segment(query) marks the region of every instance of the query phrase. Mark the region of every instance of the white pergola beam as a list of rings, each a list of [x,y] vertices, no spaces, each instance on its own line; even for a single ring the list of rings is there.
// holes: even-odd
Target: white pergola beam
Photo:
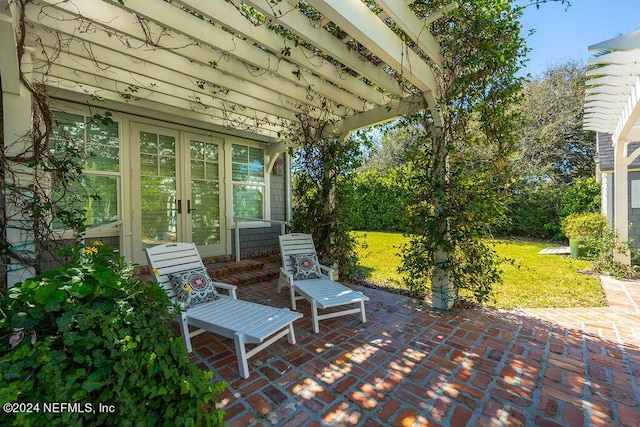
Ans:
[[[611,102],[603,100],[593,100],[585,104],[585,111],[605,109],[608,110],[621,110],[625,104],[621,102]]]
[[[288,55],[283,54],[280,58],[270,57],[268,63],[261,66],[266,69],[269,67],[277,69],[290,60],[303,70],[307,69],[327,80],[343,87],[354,94],[377,105],[383,104],[387,102],[385,95],[355,77],[340,71],[332,64],[325,59],[320,57],[314,52],[301,45],[295,46],[295,42],[289,41],[267,28],[267,25],[257,26],[248,25],[248,21],[237,11],[233,5],[223,0],[180,0],[181,3],[210,17],[220,25],[242,34],[255,42],[267,47],[274,52],[281,52],[288,49]],[[316,84],[313,79],[308,83],[312,85]],[[303,79],[308,80],[308,76],[304,74]],[[284,71],[291,73],[296,69]],[[243,58],[247,60],[252,58]]]
[[[219,50],[203,47],[194,39],[171,33],[152,22],[146,22],[147,28],[151,30],[151,38],[159,38],[162,49],[148,45],[145,31],[134,15],[122,9],[103,2],[99,3],[105,12],[93,3],[85,2],[83,10],[78,10],[75,4],[53,0],[43,0],[59,7],[61,12],[69,14],[64,22],[54,23],[60,20],[41,16],[39,20],[47,25],[67,33],[75,31],[75,35],[81,35],[77,28],[78,24],[72,17],[85,17],[94,27],[90,35],[84,39],[90,42],[104,44],[110,42],[106,39],[108,30],[116,32],[128,38],[125,42],[134,45],[135,52],[128,49],[129,54],[138,56],[140,51],[154,50],[155,54],[163,51],[207,66],[215,60],[217,69],[248,81],[252,81],[270,90],[279,90],[303,103],[321,105],[321,95],[354,110],[363,109],[363,102],[342,90],[313,76],[305,76],[311,82],[300,81],[294,73],[299,70],[291,64],[286,62],[279,64],[276,58],[256,47],[251,45],[220,29],[179,10],[165,2],[154,3],[154,9],[158,9],[155,19],[173,19],[188,28],[188,24],[197,26],[204,25],[209,31],[210,40],[222,46]],[[271,63],[277,64],[277,69],[272,70],[263,68]],[[238,57],[255,59],[252,61],[242,61]],[[104,16],[114,16],[108,21],[104,21]],[[100,28],[106,28],[105,34],[101,34]],[[253,65],[257,69],[250,69],[249,65]],[[205,30],[200,26],[201,33]],[[168,23],[166,29],[171,27]]]
[[[607,75],[590,79],[586,82],[587,86],[620,86],[618,87],[630,86],[634,84],[637,78],[637,75],[629,74],[624,75],[619,75],[617,76]]]
[[[437,11],[424,18],[425,25],[428,25],[443,17],[447,13],[451,12],[459,6],[457,2],[453,2],[446,5]],[[407,5],[413,3],[413,1],[406,1]]]
[[[617,51],[626,51],[636,49],[640,46],[640,31],[636,31],[620,36],[589,46],[588,49],[589,52],[594,52],[606,50]]]
[[[604,65],[587,71],[587,85],[591,86],[586,91],[584,128],[611,134],[614,153],[614,180],[615,194],[614,225],[621,241],[627,241],[629,236],[628,167],[640,154],[640,148],[627,155],[629,144],[640,139],[640,31],[631,33],[590,46],[588,51],[599,51],[606,50],[612,52],[590,58],[589,65]],[[631,259],[629,251],[620,252],[616,251],[614,255],[617,261],[629,264]]]
[[[168,2],[146,2],[126,2],[125,7],[132,12],[150,19],[156,22],[161,22],[177,34],[183,34],[197,43],[180,48],[181,39],[176,39],[177,46],[173,47],[177,53],[186,55],[195,60],[206,63],[207,55],[210,61],[212,53],[208,46],[218,50],[222,53],[257,68],[253,74],[260,74],[264,73],[269,80],[273,79],[272,88],[281,85],[278,81],[277,76],[310,92],[315,92],[335,102],[356,110],[363,110],[365,105],[363,100],[328,82],[312,74],[301,72],[300,67],[267,52],[235,35],[223,30],[220,25],[213,25],[191,14],[184,13]],[[371,96],[374,91],[369,87],[358,81],[361,85],[357,86],[353,85],[358,92]],[[231,16],[239,15],[237,11],[230,5],[224,1],[216,7],[231,7],[235,13]],[[276,35],[265,28],[261,28],[267,32],[261,34],[263,38]],[[219,16],[229,16],[224,10],[218,10]],[[222,60],[217,62],[219,67],[224,67],[226,60]],[[152,28],[158,26],[153,23],[147,23]],[[112,6],[117,8],[117,2],[111,2]],[[351,83],[344,80],[345,86]],[[245,19],[245,28],[250,28],[246,23]],[[158,28],[156,32],[162,30]]]
[[[258,99],[270,97],[270,92],[274,92],[271,98],[275,100],[282,99],[281,103],[286,107],[283,101],[290,98],[294,104],[306,104],[312,107],[321,108],[320,102],[317,106],[313,99],[307,98],[308,93],[305,89],[283,81],[280,86],[272,90],[264,80],[258,79],[247,80],[252,77],[246,67],[240,65],[238,73],[233,73],[233,66],[225,74],[219,67],[215,69],[173,52],[161,49],[154,50],[145,48],[144,43],[126,50],[127,54],[121,52],[124,46],[120,40],[101,31],[93,32],[77,32],[77,22],[73,20],[63,20],[41,17],[40,21],[46,26],[67,35],[62,37],[63,44],[81,43],[86,52],[87,57],[96,59],[101,62],[114,65],[119,64],[128,59],[133,62],[149,62],[165,68],[167,63],[186,74],[198,79],[208,82],[214,82],[231,89],[229,82],[234,81],[233,87],[241,90],[244,85],[254,86],[254,82],[261,83]],[[48,36],[50,31],[45,30],[40,32],[43,38]],[[99,46],[105,48],[100,50],[101,56],[97,56]],[[240,78],[236,75],[241,73],[246,79]],[[136,55],[129,57],[130,52]],[[127,40],[129,44],[135,40]],[[35,13],[32,9],[28,14]],[[339,113],[345,114],[338,109]]]
[[[637,53],[632,51],[622,51],[618,52],[613,52],[598,56],[595,56],[589,59],[587,63],[590,65],[606,64],[617,65],[630,65],[628,64],[636,65],[640,64],[640,59]]]
[[[614,141],[619,140],[628,140],[628,137],[631,130],[640,119],[640,77],[637,77],[635,84],[631,90],[631,92],[628,97],[627,102],[621,114],[617,125],[615,131],[612,136]]]
[[[49,82],[57,87],[78,92],[85,92],[87,99],[98,97],[129,104],[144,105],[151,110],[165,111],[163,107],[170,107],[175,111],[180,111],[180,116],[188,116],[195,114],[206,117],[208,122],[225,127],[234,127],[246,130],[250,130],[262,135],[274,135],[279,131],[280,127],[267,123],[262,123],[259,119],[224,111],[217,108],[194,108],[194,102],[156,92],[146,93],[144,98],[124,99],[115,82],[110,82],[105,79],[99,82],[101,86],[91,85],[91,78],[84,79],[75,72],[70,73],[61,68],[55,68],[55,75],[50,74],[46,76]],[[65,75],[71,74],[73,80],[66,79]],[[40,73],[33,73],[37,76]]]
[[[415,96],[409,96],[403,99],[395,101],[385,106],[381,106],[371,110],[351,116],[347,117],[333,125],[333,132],[340,135],[346,135],[356,130],[366,127],[386,122],[402,116],[414,113],[419,111],[424,110],[424,101],[421,97]]]
[[[640,64],[610,64],[595,68],[586,71],[586,77],[603,76],[627,76],[636,75],[640,74]]]
[[[351,69],[397,96],[406,96],[405,91],[396,80],[380,68],[362,59],[351,49],[321,26],[310,25],[310,20],[293,6],[285,7],[281,3],[278,7],[282,13],[278,13],[268,0],[245,0],[244,3],[248,4],[268,17],[287,28],[293,33],[308,43],[317,46],[328,55],[334,58]]]
[[[622,86],[600,85],[602,86],[587,87],[585,91],[586,94],[602,94],[621,95],[625,95],[629,90],[631,86],[630,85],[626,87]]]
[[[279,130],[276,126],[280,124],[281,118],[266,114],[259,114],[252,110],[248,110],[245,114],[242,109],[224,108],[225,106],[217,106],[203,98],[195,98],[192,93],[172,89],[167,91],[159,90],[151,90],[147,88],[141,87],[135,92],[129,93],[123,83],[127,84],[124,78],[114,80],[98,75],[80,72],[76,69],[71,69],[54,64],[47,75],[49,84],[54,84],[64,87],[71,87],[68,82],[73,82],[87,91],[91,88],[100,88],[94,95],[103,96],[105,91],[119,95],[122,102],[129,103],[135,103],[143,99],[177,107],[185,110],[198,111],[216,118],[246,123],[255,122],[256,128],[264,128],[271,132]],[[131,96],[130,99],[122,98]]]
[[[0,89],[4,92],[11,93],[17,95],[21,93],[19,74],[16,52],[15,49],[10,52],[0,51],[0,72],[2,75],[2,86]],[[0,37],[4,40],[15,40],[15,33],[13,27],[13,20],[5,16],[0,16]]]
[[[420,21],[412,11],[407,6],[395,0],[376,0],[376,2],[411,39],[415,42],[417,46],[427,54],[432,61],[440,67],[444,65],[439,45],[428,29],[428,24]]]
[[[366,4],[359,1],[329,0],[308,0],[309,4],[318,9],[321,13],[343,29],[374,54],[396,70],[409,82],[425,93],[437,90],[436,80],[432,70],[428,66],[415,52],[407,47],[398,36],[373,14]]]
[[[377,17],[363,1],[307,0],[306,6],[317,9],[319,19],[311,19],[295,7],[302,7],[297,0],[275,3],[268,0],[243,0],[243,4],[262,12],[268,21],[252,26],[237,7],[241,0],[148,0],[143,2],[111,0],[92,0],[74,1],[42,0],[26,7],[30,47],[43,48],[39,66],[51,65],[57,84],[78,83],[64,90],[67,94],[77,90],[82,98],[86,91],[102,87],[115,103],[123,88],[148,90],[147,100],[154,99],[162,106],[171,98],[175,99],[174,111],[203,109],[218,120],[236,121],[242,128],[248,120],[268,128],[263,132],[270,132],[280,126],[281,135],[296,119],[296,114],[323,115],[346,129],[354,129],[403,115],[401,104],[410,96],[421,100],[413,104],[428,108],[438,127],[441,120],[434,101],[438,86],[431,66],[441,63],[439,47],[426,26],[441,15],[436,11],[426,18],[417,16],[405,1],[379,0],[383,13]],[[387,26],[384,16],[388,16],[411,40],[406,42]],[[341,41],[332,29],[321,25],[328,22],[345,32]],[[294,40],[273,30],[272,23],[290,31]],[[353,50],[351,40],[355,40],[360,49]],[[11,17],[19,14],[14,6]]]
[[[73,57],[79,57],[96,64],[100,64],[107,68],[106,73],[111,69],[123,68],[134,71],[151,79],[159,77],[158,82],[165,82],[169,84],[175,84],[187,88],[192,85],[194,92],[199,89],[195,81],[210,81],[219,82],[221,87],[245,94],[247,101],[256,100],[260,106],[272,112],[279,110],[283,112],[290,109],[294,111],[297,100],[270,91],[266,91],[261,87],[225,74],[210,67],[203,67],[180,57],[174,58],[166,52],[159,52],[155,54],[151,51],[146,52],[143,58],[135,59],[111,49],[97,45],[92,46],[91,51],[87,50],[85,42],[79,36],[67,41],[65,48],[66,53],[60,55],[60,61],[72,67]],[[41,31],[38,36],[46,46],[54,45],[58,40],[55,34],[45,31]],[[180,72],[174,72],[163,67],[163,60],[172,60]],[[181,81],[172,80],[171,77],[181,78]],[[289,114],[283,118],[291,119],[293,115]],[[220,96],[221,101],[227,100],[225,96]],[[252,107],[252,103],[247,103],[245,107]],[[66,55],[71,55],[71,59],[65,59]],[[162,76],[158,76],[154,71],[160,72]],[[82,66],[83,62],[77,65]]]
[[[606,102],[619,104],[624,105],[625,101],[620,99],[618,96],[606,94],[599,94],[595,93],[593,94],[589,94],[585,96],[585,98],[586,102],[597,101],[604,101]]]
[[[168,98],[164,103],[158,96],[151,99],[141,99],[129,104],[136,106],[138,110],[156,111],[170,114],[174,116],[184,117],[202,122],[206,122],[218,126],[253,133],[275,139],[277,138],[277,130],[271,131],[263,127],[258,127],[246,120],[242,122],[233,122],[229,119],[214,116],[201,111],[195,111],[185,106],[184,102],[180,101],[173,103]],[[69,91],[80,94],[84,90],[90,93],[97,93],[106,100],[120,103],[124,102],[120,94],[112,91],[97,87],[93,87],[86,85],[78,85],[75,81],[60,81],[59,89]],[[93,99],[90,96],[85,94],[84,96],[80,95],[74,100],[77,102],[87,103]],[[56,94],[55,90],[52,94]]]
[[[210,99],[220,107],[225,104],[238,110],[251,109],[266,114],[273,114],[285,120],[294,120],[293,111],[276,104],[263,101],[257,98],[261,92],[256,90],[253,97],[240,92],[213,87],[206,85],[203,90],[195,84],[197,79],[180,72],[165,68],[149,63],[135,63],[131,61],[119,61],[118,66],[97,61],[95,57],[82,56],[87,54],[80,43],[72,42],[67,48],[66,54],[60,56],[56,64],[72,69],[77,69],[98,77],[104,77],[130,85],[134,85],[152,91],[166,91],[163,93],[169,94],[178,90],[182,93],[181,97],[185,98],[185,94],[204,99]],[[42,62],[37,67],[47,67],[48,65],[40,52],[38,56]],[[40,41],[51,43],[56,39],[45,35]],[[95,53],[103,58],[107,55],[102,55],[104,48],[97,47]],[[214,96],[216,91],[226,91],[224,96]],[[53,51],[56,47],[44,44],[46,48]]]

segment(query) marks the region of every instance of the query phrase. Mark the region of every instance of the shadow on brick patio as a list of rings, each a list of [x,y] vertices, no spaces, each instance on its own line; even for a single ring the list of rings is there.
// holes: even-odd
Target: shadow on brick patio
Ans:
[[[640,283],[611,281],[604,287],[610,300],[608,308],[578,309],[543,309],[508,311],[485,309],[450,313],[434,310],[408,297],[379,290],[354,286],[370,297],[367,307],[368,322],[364,324],[354,315],[322,321],[320,334],[313,334],[308,303],[301,302],[297,309],[306,316],[295,323],[298,344],[290,345],[284,338],[250,360],[251,375],[246,381],[239,377],[232,341],[208,333],[195,338],[192,359],[201,369],[214,371],[214,380],[227,380],[228,386],[219,405],[227,413],[225,419],[231,426],[271,425],[294,426],[432,426],[518,426],[640,425],[640,311],[634,301],[640,302]],[[288,292],[276,293],[276,280],[238,287],[239,298],[280,307],[288,307]]]

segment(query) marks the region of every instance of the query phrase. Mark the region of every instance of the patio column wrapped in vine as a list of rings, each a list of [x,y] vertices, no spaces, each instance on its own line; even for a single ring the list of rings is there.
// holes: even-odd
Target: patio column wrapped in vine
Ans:
[[[501,280],[500,259],[483,238],[488,237],[492,225],[504,219],[508,188],[511,182],[510,159],[517,141],[517,129],[520,115],[517,106],[524,77],[518,75],[526,53],[525,41],[521,36],[519,19],[523,9],[499,0],[481,0],[470,2],[460,2],[447,18],[434,22],[430,29],[441,48],[443,61],[442,66],[433,66],[439,86],[438,108],[442,118],[442,126],[434,125],[433,117],[422,113],[408,117],[406,121],[413,143],[410,153],[413,170],[411,180],[414,190],[411,205],[410,244],[404,250],[403,270],[408,274],[409,287],[419,292],[431,286],[434,299],[434,306],[447,309],[463,298],[482,303],[487,301],[493,285]],[[433,2],[419,2],[425,8],[427,3],[433,8]]]
[[[348,218],[351,201],[351,179],[361,159],[361,141],[354,137],[347,137],[331,132],[332,124],[329,119],[316,119],[308,115],[300,115],[297,129],[292,134],[292,143],[299,148],[294,151],[295,171],[293,182],[293,210],[292,227],[293,231],[309,233],[313,236],[320,261],[325,264],[337,267],[341,276],[349,278],[353,273],[357,260],[355,252],[355,240],[350,233]]]

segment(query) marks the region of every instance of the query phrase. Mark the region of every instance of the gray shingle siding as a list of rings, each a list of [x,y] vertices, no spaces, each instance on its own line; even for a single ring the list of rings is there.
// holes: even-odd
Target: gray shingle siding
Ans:
[[[597,146],[598,158],[601,171],[613,171],[615,159],[614,156],[614,150],[612,144],[612,135],[598,132],[597,137],[598,144]],[[632,154],[636,149],[640,148],[640,141],[629,143],[627,147],[627,155]],[[636,169],[640,168],[640,156],[631,163],[630,168],[632,169]]]
[[[40,255],[40,268],[44,271],[56,269],[70,261],[70,259],[63,257],[58,253],[61,248],[70,247],[77,243],[72,239],[63,239],[65,240],[50,241],[49,245],[51,249],[43,252]],[[83,243],[87,246],[92,246],[95,241],[100,241],[104,245],[110,248],[119,250],[120,240],[118,236],[114,236],[112,237],[99,237],[87,238]]]
[[[629,205],[628,209],[629,235],[629,239],[633,248],[640,249],[640,208],[631,208],[631,181],[640,180],[640,156],[633,161],[629,167],[628,180],[628,197]],[[611,174],[610,179],[614,179],[613,173],[614,167],[614,150],[612,144],[612,135],[598,132],[597,137],[598,145],[597,147],[600,170]],[[640,148],[640,141],[629,143],[627,147],[627,155],[632,154],[636,149]],[[608,196],[615,200],[615,194]]]
[[[609,134],[599,132],[597,135],[597,150],[599,163],[601,171],[613,171],[614,167],[614,152],[612,144],[612,136]]]

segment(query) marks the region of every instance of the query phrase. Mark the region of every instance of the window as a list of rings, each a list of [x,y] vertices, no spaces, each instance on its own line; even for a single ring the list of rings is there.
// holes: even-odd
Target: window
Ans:
[[[232,174],[233,196],[233,208],[234,216],[256,219],[264,219],[265,209],[265,192],[266,188],[265,177],[264,156],[265,154],[263,149],[237,144],[232,144]]]
[[[151,245],[161,243],[176,242],[178,226],[177,215],[176,145],[176,137],[172,135],[164,135],[160,133],[141,131],[139,135],[140,139],[140,164],[141,196],[142,242]]]
[[[69,202],[71,208],[81,209],[85,212],[87,229],[110,223],[118,220],[118,191],[120,175],[120,151],[119,126],[117,122],[109,121],[104,123],[82,115],[59,112],[54,112],[54,127],[50,143],[53,152],[64,144],[73,144],[79,148],[84,164],[82,175],[79,181],[73,182],[68,192],[60,197],[73,200]],[[54,223],[54,228],[61,229],[62,223]],[[96,194],[98,198],[88,197]]]

